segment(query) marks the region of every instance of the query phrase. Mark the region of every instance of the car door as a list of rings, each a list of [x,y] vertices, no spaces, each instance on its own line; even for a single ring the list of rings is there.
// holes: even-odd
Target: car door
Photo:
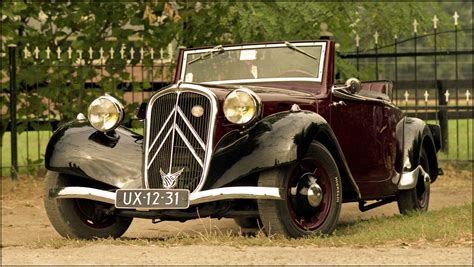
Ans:
[[[367,199],[390,195],[396,191],[392,180],[396,175],[394,167],[397,150],[396,127],[397,115],[396,108],[390,104],[390,102],[370,97],[358,96],[352,97],[348,95],[341,97],[333,95],[330,111],[330,124],[337,138],[348,164],[361,192],[362,197]]]

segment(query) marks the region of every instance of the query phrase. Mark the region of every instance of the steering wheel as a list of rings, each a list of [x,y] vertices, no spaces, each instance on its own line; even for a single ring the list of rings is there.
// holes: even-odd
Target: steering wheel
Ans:
[[[298,77],[300,77],[301,73],[303,75],[305,75],[302,77],[314,77],[314,75],[306,71],[294,69],[292,70],[287,70],[282,72],[278,74],[277,73],[277,77],[293,76],[288,74],[300,74]]]

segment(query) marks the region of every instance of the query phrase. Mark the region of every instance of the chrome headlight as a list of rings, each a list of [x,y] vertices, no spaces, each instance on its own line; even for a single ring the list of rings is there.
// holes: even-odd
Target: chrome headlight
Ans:
[[[108,95],[97,97],[89,106],[88,111],[88,118],[91,125],[96,129],[100,131],[105,132],[110,131],[116,128],[122,121],[124,117],[124,109],[122,104],[116,99]]]
[[[256,94],[252,91],[248,89],[244,88],[240,88],[233,91],[227,96],[224,102],[223,107],[224,114],[227,119],[231,122],[237,124],[245,124],[251,121],[257,117],[260,111],[260,100]]]

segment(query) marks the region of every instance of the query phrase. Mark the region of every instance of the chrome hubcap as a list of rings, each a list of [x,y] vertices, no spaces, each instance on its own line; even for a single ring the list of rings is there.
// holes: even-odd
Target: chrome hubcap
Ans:
[[[321,187],[316,183],[309,185],[307,197],[308,201],[308,203],[313,207],[318,207],[321,202],[323,198],[323,193]]]
[[[312,207],[318,207],[321,203],[323,199],[323,191],[319,184],[317,184],[317,179],[312,173],[308,173],[303,175],[300,181],[305,181],[298,183],[297,187],[291,188],[291,195],[305,198],[308,204]]]

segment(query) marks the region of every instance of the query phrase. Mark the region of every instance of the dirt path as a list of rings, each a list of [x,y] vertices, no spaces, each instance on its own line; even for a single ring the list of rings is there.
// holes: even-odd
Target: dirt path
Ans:
[[[303,247],[299,248],[281,247],[246,247],[240,248],[224,246],[208,246],[194,245],[175,247],[153,247],[122,245],[107,246],[102,244],[89,244],[84,247],[76,248],[65,247],[60,249],[48,248],[31,249],[27,244],[59,237],[49,223],[44,211],[40,182],[28,189],[23,186],[13,186],[1,182],[4,187],[2,194],[2,264],[472,264],[472,247],[451,247],[445,248],[430,246],[421,248],[403,247],[353,248],[349,247],[339,248],[331,248]],[[461,172],[462,177],[450,178],[460,175],[453,170],[453,174],[441,177],[432,187],[430,210],[472,202],[472,172]],[[165,222],[154,225],[148,220],[135,220],[125,236],[129,238],[161,238],[182,233],[193,235],[199,235],[209,228],[208,221],[204,227],[203,221],[195,220],[184,223],[174,222]],[[363,213],[358,210],[357,204],[344,204],[340,221],[349,222],[361,218],[369,218],[374,216],[398,214],[397,204],[394,203]],[[231,219],[211,220],[212,227],[224,232],[240,230]]]
[[[444,265],[459,264],[468,265],[473,262],[467,256],[472,252],[470,247],[454,248],[436,248],[414,249],[392,248],[370,248],[366,249],[348,248],[313,248],[309,247],[297,248],[265,247],[249,247],[243,248],[225,247],[205,246],[161,247],[140,247],[95,245],[81,248],[63,248],[58,250],[46,249],[27,250],[11,248],[5,248],[3,253],[6,257],[4,264],[51,264],[55,265],[66,264],[141,264],[145,265],[150,264],[190,264],[194,265],[209,264],[237,264],[241,265],[262,264],[269,264],[274,265],[279,264],[310,264],[314,265],[329,264],[359,264],[363,265],[384,264],[409,264]],[[9,257],[15,255],[14,259]]]

